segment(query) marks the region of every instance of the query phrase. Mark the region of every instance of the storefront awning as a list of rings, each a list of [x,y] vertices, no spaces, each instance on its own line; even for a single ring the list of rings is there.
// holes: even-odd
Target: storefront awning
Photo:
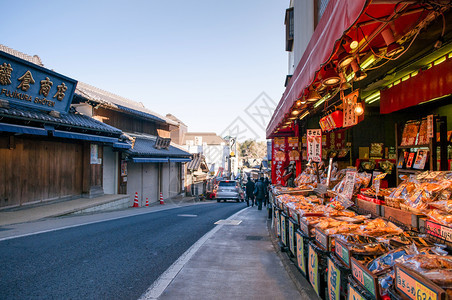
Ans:
[[[146,157],[140,158],[136,157],[131,160],[135,163],[168,163],[169,159],[170,158],[156,158]]]
[[[356,22],[366,6],[368,1],[364,0],[331,0],[328,5],[300,61],[297,66],[291,79],[279,103],[276,108],[266,131],[266,137],[270,138],[274,137],[274,132],[278,125],[283,119],[298,98],[300,98],[305,89],[314,81],[315,74],[330,57],[332,55],[335,44],[352,25]]]
[[[170,158],[170,162],[190,162],[191,160],[191,158]]]
[[[53,136],[56,137],[84,140],[98,142],[113,143],[118,142],[118,138],[107,137],[95,135],[86,134],[71,132],[56,130],[53,131]]]
[[[39,128],[27,126],[10,124],[0,124],[0,131],[10,132],[17,133],[25,134],[40,135],[47,136],[47,130],[43,128]]]

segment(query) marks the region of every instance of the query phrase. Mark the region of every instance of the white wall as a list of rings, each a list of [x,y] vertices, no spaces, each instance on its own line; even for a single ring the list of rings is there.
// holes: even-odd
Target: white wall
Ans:
[[[112,147],[103,146],[103,188],[105,194],[117,194],[118,188],[118,152],[113,152]]]
[[[178,195],[181,191],[178,165],[181,163],[177,163],[171,162],[173,163],[168,163],[162,164],[162,186],[163,198],[166,199]]]
[[[289,55],[289,70],[288,74],[293,74],[293,72],[302,57],[314,31],[314,1],[309,0],[294,0],[294,38],[293,53]]]
[[[133,204],[135,193],[138,192],[138,197],[140,206],[144,206],[147,197],[150,203],[159,201],[158,182],[158,163],[138,163],[128,162],[128,174],[127,191],[131,198],[131,203]]]

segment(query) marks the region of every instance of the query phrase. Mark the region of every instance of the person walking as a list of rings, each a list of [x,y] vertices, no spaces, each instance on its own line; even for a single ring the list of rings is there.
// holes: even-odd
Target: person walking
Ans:
[[[265,177],[264,181],[263,181],[265,189],[265,193],[264,206],[267,206],[269,202],[269,185],[270,183],[268,177]]]
[[[247,206],[249,206],[249,202],[251,199],[251,203],[253,207],[254,205],[254,195],[253,193],[255,188],[255,184],[251,178],[249,176],[247,179],[247,182],[245,186],[246,200]]]
[[[264,179],[265,178],[261,177],[260,178],[255,185],[254,194],[256,198],[256,201],[258,206],[258,210],[262,210],[262,202],[264,201],[265,197],[265,192]]]

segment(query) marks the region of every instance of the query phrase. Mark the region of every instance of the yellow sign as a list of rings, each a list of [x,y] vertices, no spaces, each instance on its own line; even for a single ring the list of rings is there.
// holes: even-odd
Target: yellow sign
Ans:
[[[319,296],[319,287],[318,266],[318,256],[314,249],[313,249],[311,245],[309,245],[308,260],[308,270],[309,280],[314,289]]]
[[[294,240],[294,224],[289,219],[289,250],[292,252],[290,253],[295,253]]]
[[[396,288],[403,292],[406,296],[413,300],[422,299],[433,300],[438,299],[438,294],[430,288],[407,273],[403,270],[397,267],[396,276]]]
[[[297,257],[297,261],[299,269],[303,272],[304,275],[306,275],[306,263],[304,249],[304,241],[302,236],[297,232],[296,234],[297,240],[297,254],[296,252]]]
[[[287,246],[287,242],[286,229],[286,217],[282,215],[281,216],[281,240],[284,245]]]
[[[349,283],[348,288],[348,295],[347,300],[365,300],[365,298],[360,295],[362,294],[358,293]]]
[[[328,289],[328,299],[333,300],[339,300],[340,298],[340,286],[341,276],[340,271],[335,265],[329,257],[328,260],[328,283],[327,281]]]

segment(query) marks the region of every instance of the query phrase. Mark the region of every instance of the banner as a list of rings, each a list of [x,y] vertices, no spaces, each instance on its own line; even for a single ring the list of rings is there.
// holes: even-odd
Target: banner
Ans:
[[[315,162],[321,162],[322,158],[322,133],[321,129],[308,129],[307,132],[307,157],[308,161],[311,160]]]
[[[289,163],[288,151],[289,149],[288,143],[288,139],[284,137],[274,138],[272,141],[272,184],[279,184],[284,185],[283,175],[286,167]]]

